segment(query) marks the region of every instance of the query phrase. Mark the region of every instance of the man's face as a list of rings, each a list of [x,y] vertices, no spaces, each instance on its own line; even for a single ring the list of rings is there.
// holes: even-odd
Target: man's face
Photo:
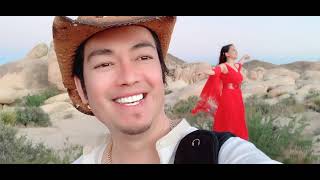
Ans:
[[[145,28],[138,26],[123,27],[110,29],[95,35],[86,43],[84,50],[84,78],[87,95],[87,101],[96,117],[106,125],[112,131],[119,131],[125,134],[133,135],[143,133],[149,129],[154,120],[158,120],[164,106],[164,84],[163,84],[161,67],[157,51],[155,42],[150,31]],[[76,79],[77,86],[79,89],[80,82]],[[82,99],[86,98],[82,95]]]

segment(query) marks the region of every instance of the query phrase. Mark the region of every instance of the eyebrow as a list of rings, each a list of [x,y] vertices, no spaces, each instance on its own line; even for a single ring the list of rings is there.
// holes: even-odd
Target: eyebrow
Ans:
[[[156,49],[156,48],[152,43],[145,41],[143,42],[138,43],[131,48],[131,50],[134,50],[146,47],[152,47],[150,48]]]
[[[92,57],[97,56],[105,55],[109,55],[113,54],[113,51],[109,49],[99,49],[92,51],[88,56],[88,58],[87,56],[88,62],[89,62]]]
[[[103,56],[112,55],[113,53],[113,51],[109,49],[98,49],[93,51],[88,55],[87,60],[88,58],[88,62],[90,62],[90,59],[95,56]],[[152,47],[150,48],[156,49],[156,48],[152,43],[145,41],[146,42],[141,42],[136,44],[130,48],[131,51],[147,47]]]

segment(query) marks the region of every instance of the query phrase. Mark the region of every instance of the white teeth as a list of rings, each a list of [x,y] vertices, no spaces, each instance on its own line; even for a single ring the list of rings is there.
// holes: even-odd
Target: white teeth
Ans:
[[[123,98],[116,99],[115,101],[119,103],[124,104],[133,105],[131,104],[136,105],[135,103],[139,103],[137,102],[143,99],[143,94],[139,94],[139,95],[132,96]]]
[[[130,106],[134,106],[140,103],[139,102],[139,101],[136,102],[127,104],[125,105]]]

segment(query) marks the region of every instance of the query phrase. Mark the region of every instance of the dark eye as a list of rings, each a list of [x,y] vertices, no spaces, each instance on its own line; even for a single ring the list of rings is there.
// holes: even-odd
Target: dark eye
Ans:
[[[143,61],[153,59],[151,56],[142,56],[138,58],[138,60],[142,60]]]
[[[94,69],[103,68],[109,67],[113,64],[111,63],[104,63],[102,64],[101,64],[97,66],[94,67]]]

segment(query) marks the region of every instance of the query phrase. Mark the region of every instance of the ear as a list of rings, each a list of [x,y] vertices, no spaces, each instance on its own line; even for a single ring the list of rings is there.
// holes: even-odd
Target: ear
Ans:
[[[88,104],[88,99],[87,99],[82,87],[80,79],[78,77],[74,76],[74,81],[79,95],[82,101],[82,103],[87,104]]]

